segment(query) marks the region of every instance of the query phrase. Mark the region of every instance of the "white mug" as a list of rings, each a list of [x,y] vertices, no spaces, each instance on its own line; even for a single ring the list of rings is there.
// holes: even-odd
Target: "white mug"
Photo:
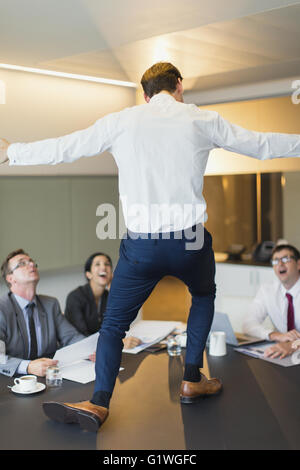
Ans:
[[[15,379],[14,382],[18,387],[20,391],[27,392],[29,392],[35,390],[37,385],[37,377],[34,375],[26,375]]]
[[[222,356],[226,355],[226,336],[225,332],[221,331],[215,331],[210,333],[209,355],[216,356]]]

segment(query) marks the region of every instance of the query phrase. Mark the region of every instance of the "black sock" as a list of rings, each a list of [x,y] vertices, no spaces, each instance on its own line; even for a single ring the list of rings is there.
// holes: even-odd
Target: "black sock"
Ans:
[[[185,381],[194,382],[198,382],[201,380],[201,376],[199,368],[200,367],[194,364],[185,364],[185,367],[183,380]]]
[[[109,408],[109,403],[112,395],[110,392],[102,391],[98,391],[94,393],[92,399],[91,398],[90,402],[96,405],[101,406],[107,408]]]

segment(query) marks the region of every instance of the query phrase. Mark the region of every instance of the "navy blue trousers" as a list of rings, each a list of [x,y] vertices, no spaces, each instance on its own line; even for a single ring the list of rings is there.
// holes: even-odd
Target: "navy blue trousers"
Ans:
[[[203,368],[203,354],[213,318],[215,293],[215,265],[211,234],[204,228],[204,238],[202,248],[197,250],[186,250],[186,243],[191,241],[186,239],[183,231],[181,239],[177,239],[170,234],[170,239],[163,239],[160,235],[159,239],[126,238],[121,241],[120,250],[120,256],[114,274],[102,325],[100,331],[96,354],[96,378],[94,396],[100,391],[112,393],[120,367],[123,345],[122,341],[143,304],[159,281],[166,275],[177,277],[187,285],[192,297],[192,302],[187,323],[187,329],[186,364],[192,364]]]

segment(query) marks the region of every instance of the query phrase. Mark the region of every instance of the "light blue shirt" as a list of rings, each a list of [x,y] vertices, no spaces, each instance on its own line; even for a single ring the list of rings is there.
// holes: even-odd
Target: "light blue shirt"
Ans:
[[[31,340],[30,331],[29,327],[29,323],[28,312],[26,308],[29,303],[31,302],[15,294],[13,294],[16,301],[21,309],[24,316],[28,338],[29,344],[29,350],[30,352]],[[35,303],[33,315],[35,325],[37,340],[38,356],[40,356],[42,349],[42,338],[41,325],[39,320],[36,296],[35,298],[31,301]],[[27,370],[28,366],[31,361],[29,360],[22,360],[18,367],[17,372],[19,374],[27,374]]]

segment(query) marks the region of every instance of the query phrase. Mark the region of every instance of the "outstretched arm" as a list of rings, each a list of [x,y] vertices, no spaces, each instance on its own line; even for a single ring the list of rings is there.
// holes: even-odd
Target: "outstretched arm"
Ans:
[[[229,122],[216,113],[216,118],[214,124],[214,130],[213,141],[220,148],[262,160],[275,158],[290,157],[300,157],[300,135],[294,134],[288,134],[265,132],[258,132],[245,129]]]
[[[114,114],[110,114],[94,122],[92,126],[61,137],[47,139],[30,143],[16,143],[10,144],[4,139],[0,139],[0,165],[9,159],[10,165],[31,165],[50,164],[52,165],[65,162],[72,162],[82,157],[87,157],[96,155],[110,149],[111,147],[111,138],[110,129],[113,128]]]

